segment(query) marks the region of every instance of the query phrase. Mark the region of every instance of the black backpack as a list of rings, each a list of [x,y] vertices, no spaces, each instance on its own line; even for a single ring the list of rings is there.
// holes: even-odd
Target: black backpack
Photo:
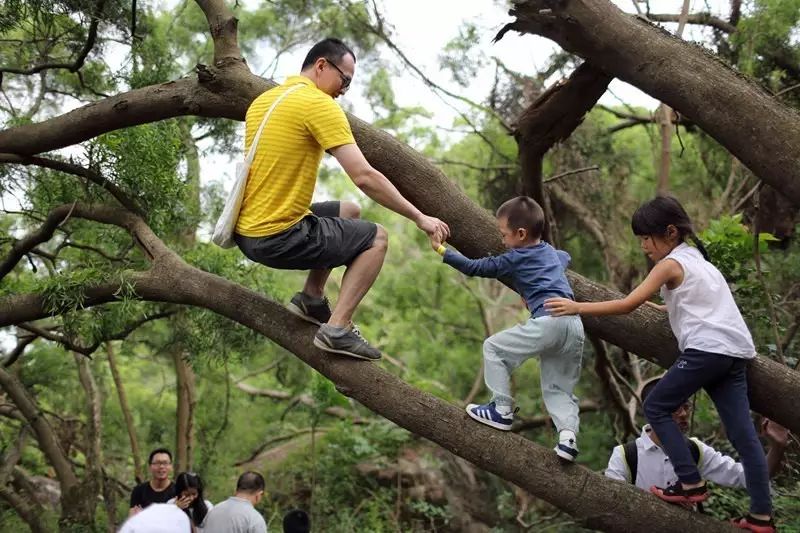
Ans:
[[[638,452],[635,439],[623,445],[624,457],[631,474],[631,484],[635,484],[637,475],[638,465]],[[687,445],[696,464],[699,465],[700,459],[700,449],[696,441],[692,439],[687,439]]]

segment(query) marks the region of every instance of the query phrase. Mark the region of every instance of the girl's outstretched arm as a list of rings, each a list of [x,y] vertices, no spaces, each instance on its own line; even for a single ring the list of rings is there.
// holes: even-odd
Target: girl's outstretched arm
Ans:
[[[669,284],[676,286],[683,280],[683,270],[679,263],[670,259],[658,263],[650,272],[645,280],[623,299],[599,302],[578,302],[565,298],[551,298],[546,300],[544,305],[551,315],[558,316],[579,314],[594,315],[606,315],[625,314],[634,310],[647,301],[662,285]]]

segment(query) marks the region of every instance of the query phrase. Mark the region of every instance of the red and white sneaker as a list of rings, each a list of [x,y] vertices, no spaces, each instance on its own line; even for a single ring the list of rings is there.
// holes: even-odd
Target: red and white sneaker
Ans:
[[[755,518],[748,514],[749,515],[730,521],[737,528],[752,531],[758,533],[775,533],[777,530],[772,519],[764,520]]]

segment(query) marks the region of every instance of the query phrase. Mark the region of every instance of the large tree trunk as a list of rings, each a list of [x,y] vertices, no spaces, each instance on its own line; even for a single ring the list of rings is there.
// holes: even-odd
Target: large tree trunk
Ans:
[[[701,47],[676,38],[639,17],[625,14],[608,0],[516,0],[510,14],[517,19],[500,31],[499,37],[508,30],[537,34],[552,39],[567,51],[577,54],[612,75],[634,85],[683,114],[722,144],[759,177],[789,198],[796,206],[800,206],[800,115],[770,95],[756,83],[748,80]]]

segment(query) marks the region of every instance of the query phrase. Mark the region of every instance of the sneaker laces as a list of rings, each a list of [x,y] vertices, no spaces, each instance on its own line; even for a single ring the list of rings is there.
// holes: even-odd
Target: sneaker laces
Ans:
[[[352,333],[357,336],[360,340],[366,344],[369,344],[363,336],[359,328],[354,322],[350,321],[349,326]]]

